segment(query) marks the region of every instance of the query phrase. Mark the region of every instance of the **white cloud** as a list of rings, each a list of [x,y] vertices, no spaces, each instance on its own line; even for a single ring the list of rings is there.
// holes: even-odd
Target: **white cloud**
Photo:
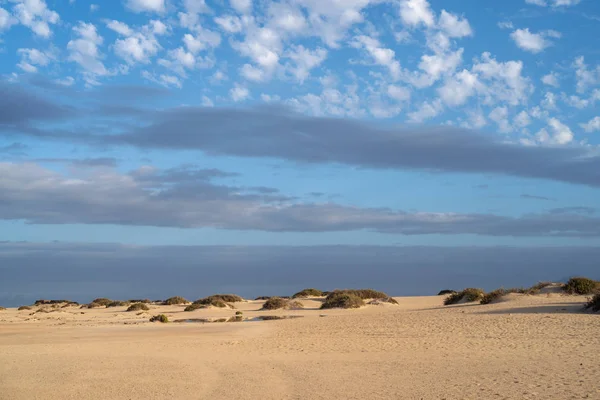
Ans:
[[[239,17],[231,15],[225,15],[219,16],[214,18],[215,23],[221,27],[224,30],[229,33],[237,33],[242,31],[243,27],[242,21]]]
[[[54,80],[54,83],[67,87],[68,87],[72,86],[75,82],[75,80],[74,78],[70,76],[66,76],[65,78],[59,79]]]
[[[364,35],[356,36],[352,44],[355,48],[363,48],[371,57],[376,64],[386,67],[388,69],[391,76],[394,80],[399,80],[401,73],[400,63],[395,58],[395,52],[388,48],[383,47],[377,39]]]
[[[73,30],[77,38],[69,41],[67,47],[69,54],[68,59],[73,62],[77,63],[84,71],[84,75],[85,79],[88,84],[97,84],[96,77],[101,76],[108,75],[109,71],[105,67],[101,60],[102,56],[98,48],[103,42],[103,38],[98,34],[95,26],[90,23],[79,22],[79,24],[73,28]]]
[[[204,95],[202,98],[201,104],[205,107],[214,107],[214,102],[208,97]]]
[[[237,85],[229,91],[231,99],[235,102],[240,102],[246,100],[250,95],[249,90],[245,87]]]
[[[44,0],[14,0],[13,2],[17,3],[13,8],[13,12],[15,16],[21,24],[31,29],[35,34],[44,38],[49,38],[52,34],[50,26],[59,22],[59,14],[49,9],[48,8]],[[0,21],[2,18],[0,15]]]
[[[400,0],[400,16],[404,24],[410,27],[416,27],[422,24],[428,27],[434,26],[435,18],[433,13],[427,0]]]
[[[410,100],[411,96],[411,92],[409,88],[393,85],[389,85],[387,88],[387,95],[391,98],[399,102],[404,102]]]
[[[7,10],[1,7],[0,8],[0,33],[4,30],[8,30],[10,27],[18,22]]]
[[[149,63],[152,57],[156,55],[161,48],[156,36],[165,34],[168,28],[161,22],[157,20],[152,20],[146,25],[137,30],[132,30],[127,24],[115,20],[107,22],[107,27],[124,37],[116,40],[113,46],[116,55],[125,60],[128,64],[141,63],[145,64]]]
[[[161,13],[165,11],[165,0],[126,0],[126,6],[130,9],[135,12],[150,12]]]
[[[408,113],[409,122],[416,123],[420,123],[437,116],[442,112],[444,108],[440,100],[435,100],[431,102],[424,101],[421,105],[417,110],[410,113]]]
[[[600,131],[600,117],[595,117],[586,123],[581,123],[580,125],[582,129],[589,133],[596,131]]]
[[[548,110],[557,110],[556,97],[552,92],[546,92],[543,99],[541,103],[542,107]]]
[[[233,8],[237,11],[242,14],[246,14],[250,12],[252,9],[252,0],[230,0],[230,4],[232,8]]]
[[[577,109],[582,109],[588,107],[590,103],[590,101],[586,99],[583,99],[578,96],[574,95],[569,96],[564,93],[562,93],[565,102],[572,107],[579,108]]]
[[[508,119],[508,107],[497,107],[489,113],[488,117],[498,125],[498,128],[501,133],[507,133],[512,131],[513,129]]]
[[[442,10],[438,23],[440,28],[450,37],[459,38],[469,36],[473,34],[470,24],[466,18],[461,18],[453,14],[446,11],[447,10]]]
[[[597,66],[596,69],[589,69],[588,65],[586,64],[583,56],[576,58],[573,66],[576,70],[576,89],[578,93],[585,93],[589,87],[597,85],[600,83],[600,66]]]
[[[311,70],[323,63],[327,56],[327,50],[321,48],[317,48],[313,50],[308,49],[301,45],[292,45],[284,56],[292,60],[294,65],[290,67],[290,69],[295,78],[301,83],[309,77]]]
[[[558,73],[552,72],[548,74],[543,76],[541,80],[545,85],[552,86],[556,88],[560,86]]]
[[[261,68],[256,67],[250,64],[244,64],[240,69],[240,75],[244,77],[245,79],[256,82],[264,82],[271,76],[268,74]]]
[[[476,59],[471,71],[478,74],[480,81],[485,81],[486,85],[481,89],[484,96],[485,103],[490,104],[500,101],[515,106],[526,102],[534,88],[529,79],[522,75],[523,69],[523,63],[520,61],[515,61],[499,62],[492,58],[491,54],[486,52],[482,54],[481,59]]]
[[[444,85],[438,89],[438,93],[443,101],[450,106],[457,106],[462,105],[481,88],[481,84],[478,79],[477,75],[467,70],[463,70],[452,77],[446,80]]]
[[[498,24],[497,24],[500,29],[514,29],[514,25],[512,22],[508,21],[501,21],[503,22],[498,22]]]
[[[159,84],[166,87],[174,87],[181,88],[182,84],[181,80],[176,76],[164,74],[156,75],[147,71],[142,71],[141,75],[146,79]]]
[[[98,10],[99,9],[99,5],[95,4],[90,4],[90,12],[94,12]]]
[[[548,38],[549,37],[556,38],[561,36],[557,31],[549,31],[538,33],[531,33],[528,28],[524,29],[518,29],[512,32],[510,35],[520,49],[533,53],[539,53],[553,44]]]
[[[564,145],[570,143],[573,139],[574,135],[570,128],[555,118],[550,118],[548,121],[548,128],[550,129],[543,128],[536,134],[536,138],[538,142],[542,144],[555,145]]]
[[[579,4],[581,0],[525,0],[525,3],[544,7],[548,6],[555,7],[566,7],[573,6]]]
[[[524,128],[531,124],[531,119],[529,115],[526,111],[521,111],[514,119],[514,125],[520,128]]]
[[[26,72],[33,73],[37,72],[37,66],[46,66],[52,61],[56,59],[53,53],[49,51],[47,52],[43,52],[39,50],[31,48],[22,48],[17,50],[17,52],[20,56],[21,60],[17,66]]]

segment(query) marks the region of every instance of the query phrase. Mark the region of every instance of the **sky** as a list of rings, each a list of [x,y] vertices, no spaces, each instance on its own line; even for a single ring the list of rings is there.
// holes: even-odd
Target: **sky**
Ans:
[[[0,264],[18,273],[3,288],[8,299],[19,299],[35,259],[63,261],[61,254],[100,263],[108,250],[124,269],[161,249],[170,254],[178,249],[196,259],[198,252],[245,251],[246,263],[296,257],[296,251],[328,255],[333,263],[349,263],[344,253],[366,255],[352,269],[365,263],[382,272],[393,258],[401,271],[432,268],[461,269],[447,259],[430,260],[430,252],[462,252],[461,264],[488,264],[504,251],[522,252],[543,264],[520,266],[542,275],[550,253],[569,254],[573,261],[539,279],[563,278],[590,267],[588,258],[600,244],[600,55],[595,38],[600,37],[600,2],[593,0],[273,0],[120,0],[102,2],[85,0],[0,0]],[[474,269],[460,276],[485,286],[500,277]],[[421,267],[411,267],[396,251],[408,249]],[[190,259],[175,258],[169,268],[189,268]],[[512,283],[516,269],[510,267],[501,278]],[[348,285],[365,282],[358,274]],[[226,267],[212,267],[215,278]],[[430,288],[416,278],[413,285]]]

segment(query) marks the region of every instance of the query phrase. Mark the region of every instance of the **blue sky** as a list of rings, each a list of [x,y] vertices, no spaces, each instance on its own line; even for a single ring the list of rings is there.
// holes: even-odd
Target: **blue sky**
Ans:
[[[595,39],[600,35],[600,3],[593,0],[513,0],[504,2],[473,0],[308,0],[268,1],[130,0],[103,2],[87,1],[0,0],[0,205],[0,240],[38,242],[105,242],[144,245],[299,245],[592,246],[600,244],[600,150],[600,56]]]

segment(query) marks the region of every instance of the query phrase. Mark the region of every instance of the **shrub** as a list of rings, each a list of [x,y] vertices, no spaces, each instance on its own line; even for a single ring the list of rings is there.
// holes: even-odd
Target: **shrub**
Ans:
[[[441,290],[438,294],[438,296],[442,295],[453,294],[458,293],[454,290]]]
[[[358,308],[364,305],[363,299],[359,296],[355,294],[344,291],[340,291],[338,292],[334,292],[329,294],[322,305],[320,309],[341,308],[347,309],[350,308]]]
[[[593,294],[598,287],[600,286],[599,283],[591,279],[583,277],[572,277],[567,283],[564,288],[564,291],[570,294],[584,295]]]
[[[30,310],[33,308],[29,306],[20,306],[18,309],[18,311],[26,310]]]
[[[89,305],[94,304],[94,307],[97,307],[106,306],[112,302],[114,302],[113,301],[107,298],[96,298],[98,299],[94,299]],[[94,308],[92,307],[87,307],[90,308]]]
[[[238,316],[244,315],[243,314],[243,312],[241,311],[236,311],[235,315]]]
[[[0,311],[4,311],[7,309],[4,307],[0,306]]]
[[[135,303],[128,307],[128,308],[126,311],[130,312],[135,311],[148,311],[149,309],[149,308],[146,304],[142,303]]]
[[[526,293],[529,294],[533,295],[538,293],[543,289],[547,287],[552,285],[552,282],[544,281],[543,282],[539,282],[528,289],[527,289]]]
[[[467,302],[472,302],[477,301],[484,297],[485,292],[484,294],[483,290],[475,288],[467,288],[460,292],[455,293],[451,294],[446,298],[444,300],[444,305],[449,305],[456,304],[463,300]]]
[[[149,299],[131,299],[127,301],[130,303],[140,303],[149,304],[153,302]]]
[[[151,317],[149,321],[151,322],[155,322],[168,323],[169,321],[167,316],[163,314],[159,314],[152,317]]]
[[[368,299],[385,299],[390,298],[389,294],[371,289],[345,289],[343,290],[335,290],[327,295],[328,297],[342,293],[357,296],[363,300]]]
[[[228,306],[227,302],[228,303],[233,302],[239,302],[244,300],[240,297],[235,295],[214,295],[204,298],[196,300],[193,304],[207,305],[207,306],[211,305],[217,307],[223,308]]]
[[[48,300],[43,299],[39,300],[36,300],[34,304],[35,306],[44,305],[49,305],[67,303],[78,303],[67,300]]]
[[[189,312],[194,311],[198,309],[206,308],[209,306],[207,305],[196,303],[192,303],[185,308],[184,311]]]
[[[323,296],[323,292],[317,289],[311,288],[306,288],[308,289],[304,289],[301,291],[296,293],[291,297],[294,298],[317,297],[319,297]]]
[[[497,289],[484,295],[480,300],[480,304],[489,304],[495,300],[500,298],[508,293],[506,290],[501,288],[502,289]]]
[[[271,298],[273,296],[260,296],[255,298],[256,301],[267,300]]]
[[[106,305],[107,308],[116,307],[128,306],[131,303],[124,301],[112,301]]]
[[[594,312],[599,312],[600,310],[600,293],[596,293],[588,302],[585,306],[585,309],[590,309]]]
[[[163,302],[163,305],[174,305],[187,304],[191,302],[184,298],[179,296],[175,296],[167,299]]]
[[[287,308],[289,304],[289,300],[278,297],[271,297],[264,303],[262,309],[269,310],[273,310],[278,309]]]
[[[397,305],[399,304],[395,299],[391,297],[389,297],[385,298],[375,299],[369,302],[368,304],[375,304],[375,305],[383,303],[388,303]]]

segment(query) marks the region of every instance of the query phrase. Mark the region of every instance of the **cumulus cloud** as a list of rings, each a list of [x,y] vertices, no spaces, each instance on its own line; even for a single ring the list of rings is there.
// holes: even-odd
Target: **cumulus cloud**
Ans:
[[[124,59],[128,64],[141,63],[148,64],[152,57],[157,54],[161,47],[156,37],[167,33],[167,27],[161,21],[153,20],[148,24],[137,30],[131,29],[128,25],[116,20],[107,21],[107,27],[116,32],[123,37],[116,40],[113,46],[116,55]]]
[[[525,3],[544,7],[548,6],[555,7],[568,7],[573,6],[579,4],[581,0],[525,0]]]
[[[83,71],[86,81],[90,84],[97,84],[97,76],[104,76],[109,74],[102,61],[103,56],[99,49],[103,42],[103,38],[99,35],[95,26],[91,23],[79,22],[79,24],[72,29],[76,38],[69,41],[67,47],[69,54],[69,60],[78,64]]]
[[[589,133],[596,131],[600,131],[600,117],[595,117],[586,123],[581,123],[580,125],[582,129]]]
[[[45,38],[49,38],[52,34],[50,26],[58,23],[60,18],[58,13],[48,8],[46,2],[43,0],[14,0],[13,12],[17,20],[23,25],[29,28],[38,36]],[[4,13],[0,12],[0,27],[2,20],[6,20],[6,16],[2,17]]]
[[[126,6],[130,9],[135,12],[150,12],[161,13],[165,11],[165,0],[126,0]]]
[[[524,29],[517,29],[511,33],[511,37],[518,47],[526,51],[533,53],[539,53],[552,45],[552,41],[548,38],[559,38],[561,37],[560,33],[553,31],[549,31],[537,33],[530,32],[528,28]]]

